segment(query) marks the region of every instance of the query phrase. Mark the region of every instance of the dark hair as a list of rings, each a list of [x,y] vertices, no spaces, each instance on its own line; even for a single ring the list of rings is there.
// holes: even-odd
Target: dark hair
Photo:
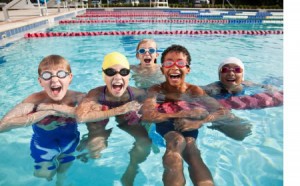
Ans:
[[[191,63],[191,58],[190,54],[186,48],[180,45],[174,45],[176,44],[172,45],[163,51],[161,58],[161,62],[162,64],[167,53],[171,52],[175,52],[182,53],[187,56],[187,61],[189,66]]]

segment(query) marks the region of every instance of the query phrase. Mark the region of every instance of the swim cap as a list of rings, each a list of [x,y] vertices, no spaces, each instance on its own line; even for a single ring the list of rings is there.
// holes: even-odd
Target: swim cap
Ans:
[[[122,54],[118,52],[114,52],[107,54],[104,58],[104,60],[102,65],[102,69],[104,69],[104,70],[113,66],[119,64],[123,66],[128,69],[130,69],[130,66],[128,61],[126,57]]]
[[[230,57],[226,59],[222,62],[220,64],[218,68],[219,80],[220,78],[220,71],[222,67],[228,64],[234,64],[238,66],[243,69],[243,75],[242,80],[244,80],[245,71],[243,62],[239,59],[235,57]]]

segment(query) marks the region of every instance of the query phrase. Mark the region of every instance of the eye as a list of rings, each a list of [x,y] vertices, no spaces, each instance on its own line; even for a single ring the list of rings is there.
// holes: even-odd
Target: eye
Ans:
[[[186,64],[186,62],[184,61],[178,61],[177,64],[179,66],[185,66]]]
[[[174,62],[172,61],[165,61],[163,64],[163,65],[169,67],[167,66],[172,66]]]
[[[128,69],[121,69],[119,73],[123,76],[127,76],[130,72],[130,70]]]
[[[142,54],[145,53],[145,49],[142,48],[137,51]]]
[[[52,77],[52,73],[48,72],[43,72],[41,75],[42,79],[47,80],[48,80]]]
[[[229,70],[229,68],[227,67],[222,67],[221,72],[222,73],[227,73]]]
[[[60,78],[64,78],[69,74],[67,72],[63,71],[58,71],[57,74],[58,77]]]
[[[238,67],[235,67],[235,72],[238,73],[242,73],[242,68]]]
[[[149,48],[149,53],[150,53],[152,54],[156,52],[156,49],[152,48]]]
[[[116,73],[116,71],[114,69],[110,68],[109,68],[105,70],[106,75],[111,76],[115,75]]]

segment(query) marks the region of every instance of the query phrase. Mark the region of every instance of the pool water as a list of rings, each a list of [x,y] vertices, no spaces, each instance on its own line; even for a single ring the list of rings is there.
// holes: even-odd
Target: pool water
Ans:
[[[242,28],[240,24],[207,24],[203,23],[203,24],[173,23],[116,23],[103,23],[99,24],[95,23],[86,24],[86,23],[80,24],[61,24],[56,27],[48,29],[47,31],[56,32],[67,32],[90,31],[104,31],[119,30],[121,27],[129,31],[140,30],[163,30],[167,31],[186,30],[282,30],[282,24],[243,24]]]
[[[40,61],[43,57],[52,54],[62,55],[70,61],[74,77],[70,89],[86,92],[95,87],[104,84],[100,70],[103,57],[108,53],[114,51],[119,51],[127,56],[131,64],[139,64],[135,56],[135,49],[139,41],[144,38],[153,38],[157,43],[160,52],[172,44],[180,44],[185,46],[192,55],[191,72],[187,77],[188,82],[198,85],[204,85],[218,80],[217,69],[220,62],[227,57],[234,56],[242,59],[245,65],[245,79],[259,83],[263,82],[272,84],[283,89],[283,35],[181,35],[137,35],[135,36],[60,37],[25,39],[1,47],[0,52],[0,118],[15,105],[34,92],[42,90],[37,81],[37,68]],[[214,130],[207,128],[209,124],[199,129],[198,146],[201,151],[203,159],[210,170],[217,186],[247,185],[251,186],[256,185],[283,185],[283,106],[256,110],[233,110],[234,114],[249,121],[253,126],[253,133],[243,141],[235,141]],[[120,180],[129,162],[129,152],[133,145],[134,139],[117,127],[112,118],[106,128],[114,128],[108,140],[108,147],[102,153],[102,158],[95,160],[90,160],[86,163],[76,160],[69,170],[66,180],[67,185],[79,186],[84,185],[121,185]],[[0,133],[0,185],[10,186],[15,185],[55,185],[55,183],[33,177],[33,161],[30,156],[30,141],[32,133],[31,127],[17,129],[4,133]],[[140,164],[139,171],[135,179],[135,185],[159,186],[163,185],[161,180],[163,172],[162,159],[165,149],[164,147],[159,147],[160,153],[151,152],[146,161]],[[134,28],[129,24],[113,25],[111,30],[129,30]],[[188,175],[187,164],[184,171],[188,186],[193,185]],[[81,135],[87,133],[85,124],[78,124]],[[67,25],[72,30],[80,29],[81,25]],[[58,26],[50,29],[62,31],[67,28]],[[129,85],[136,86],[133,78]],[[147,29],[152,29],[154,25],[151,24]],[[238,25],[242,30],[244,25]],[[191,29],[197,29],[192,25]],[[155,26],[160,28],[161,24]]]

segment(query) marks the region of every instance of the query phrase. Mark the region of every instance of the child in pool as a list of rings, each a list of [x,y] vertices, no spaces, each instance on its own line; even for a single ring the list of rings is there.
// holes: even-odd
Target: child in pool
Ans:
[[[244,78],[245,74],[245,70],[243,62],[239,59],[235,57],[229,57],[224,60],[224,61],[220,63],[218,69],[219,81],[212,83],[202,87],[206,92],[209,95],[217,99],[223,99],[228,98],[234,96],[238,96],[245,95],[247,88],[251,87],[258,86],[264,89],[267,91],[271,92],[276,90],[276,88],[270,85],[262,85],[254,83],[249,81],[245,81]]]
[[[149,88],[148,97],[145,101],[142,110],[142,119],[146,122],[155,122],[157,131],[166,141],[166,151],[163,157],[164,172],[163,177],[163,181],[165,185],[185,185],[185,179],[183,173],[183,164],[182,160],[185,160],[188,165],[191,179],[194,185],[213,185],[213,180],[209,170],[203,161],[199,150],[196,143],[196,139],[198,135],[198,130],[204,123],[226,118],[231,116],[230,112],[222,107],[215,99],[208,97],[204,91],[199,87],[185,82],[185,77],[190,71],[191,57],[188,51],[185,47],[178,45],[172,45],[165,50],[162,54],[161,60],[162,64],[161,71],[165,77],[165,82],[153,86]],[[209,109],[209,115],[206,110],[201,108],[195,108],[191,110],[184,110],[174,113],[165,113],[159,112],[156,108],[157,102],[161,101],[170,102],[186,101],[192,103],[201,100]]]
[[[258,87],[264,91],[271,92],[276,91],[276,88],[270,85],[262,85],[247,81],[244,80],[245,70],[243,62],[239,59],[235,57],[228,57],[224,61],[220,63],[218,69],[219,81],[201,87],[206,91],[206,93],[210,96],[216,99],[224,99],[229,98],[233,96],[241,96],[246,95],[246,91],[253,87]],[[246,137],[251,134],[252,125],[246,121],[241,119],[237,123],[235,119],[230,122],[226,121],[222,121],[214,122],[212,126],[208,127],[214,129],[221,131],[226,135],[234,139],[238,140],[242,140]]]
[[[157,58],[159,55],[157,52],[157,46],[156,42],[152,39],[142,39],[138,44],[136,50],[136,57],[140,62],[140,64],[136,65],[131,65],[131,69],[132,69],[134,73],[132,77],[135,81],[136,86],[140,88],[148,88],[153,85],[164,81],[164,78],[160,72],[160,66],[157,62]]]
[[[125,56],[117,52],[113,52],[106,55],[102,64],[103,77],[105,82],[105,86],[100,86],[95,88],[90,91],[76,110],[77,118],[80,122],[87,122],[88,136],[86,142],[86,148],[88,149],[90,158],[100,158],[100,151],[106,148],[108,138],[112,129],[105,129],[110,117],[115,117],[119,128],[125,131],[133,137],[135,138],[135,142],[130,154],[130,162],[125,173],[123,175],[121,181],[123,185],[133,185],[134,179],[137,173],[138,165],[144,161],[150,152],[151,148],[151,141],[145,128],[141,125],[139,125],[140,120],[137,113],[142,105],[137,101],[143,101],[145,94],[144,90],[129,86],[130,70],[129,62]],[[81,146],[78,150],[84,150]]]
[[[68,89],[73,77],[69,63],[62,56],[56,55],[49,55],[42,60],[39,65],[38,70],[39,77],[38,78],[39,83],[44,90],[34,93],[25,99],[5,115],[1,121],[0,126],[0,131],[4,131],[16,128],[32,125],[33,130],[33,134],[30,148],[32,157],[35,161],[35,166],[34,175],[37,177],[45,178],[50,181],[57,173],[57,185],[62,185],[66,171],[70,167],[72,162],[76,158],[72,155],[79,141],[79,132],[77,129],[77,124],[75,118],[75,108],[85,95],[83,93],[74,91]]]

